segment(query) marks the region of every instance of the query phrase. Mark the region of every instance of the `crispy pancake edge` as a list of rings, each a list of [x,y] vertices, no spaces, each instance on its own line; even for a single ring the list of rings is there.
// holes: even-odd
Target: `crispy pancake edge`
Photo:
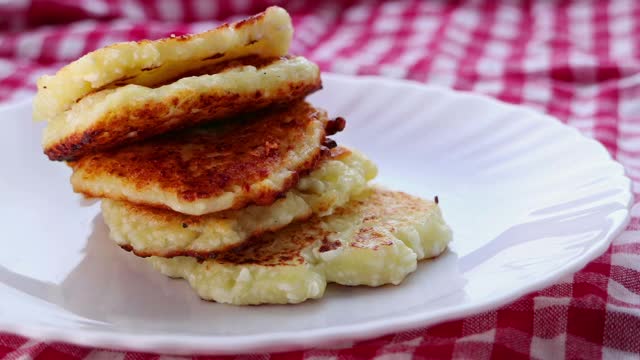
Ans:
[[[97,118],[92,120],[81,119],[90,123],[87,128],[74,128],[73,132],[65,131],[62,137],[51,134],[51,125],[44,129],[43,140],[44,152],[51,161],[67,161],[76,159],[85,155],[136,142],[160,134],[230,117],[242,112],[252,112],[271,106],[280,106],[294,102],[322,88],[322,84],[319,70],[316,65],[313,73],[306,74],[307,78],[281,79],[278,70],[278,66],[299,66],[293,61],[302,61],[300,57],[292,59],[282,59],[250,73],[258,82],[264,71],[264,76],[272,76],[276,82],[266,94],[256,82],[254,87],[245,91],[232,91],[214,86],[206,91],[186,87],[177,87],[176,83],[166,85],[180,88],[167,96],[161,96],[143,104],[127,104],[99,113]],[[69,118],[54,119],[65,124],[78,122]],[[149,89],[144,92],[157,93],[157,89]],[[225,73],[212,75],[224,77]],[[312,64],[307,61],[304,66]],[[73,114],[78,117],[83,114]]]

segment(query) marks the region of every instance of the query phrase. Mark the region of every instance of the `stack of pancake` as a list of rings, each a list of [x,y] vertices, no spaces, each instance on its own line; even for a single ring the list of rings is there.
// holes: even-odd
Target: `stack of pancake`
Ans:
[[[440,255],[452,237],[436,203],[367,184],[378,173],[374,164],[358,151],[338,145],[328,137],[345,129],[344,118],[330,119],[326,112],[305,101],[306,96],[322,87],[318,66],[303,57],[287,55],[293,31],[290,16],[281,8],[271,7],[256,16],[199,34],[152,41],[120,43],[94,51],[61,69],[56,75],[41,77],[34,105],[34,118],[49,120],[43,136],[44,153],[52,160],[66,161],[73,170],[71,181],[74,191],[102,200],[102,213],[114,241],[122,248],[144,258],[165,275],[186,279],[203,299],[235,304],[296,303],[323,296],[328,281],[348,285],[398,284],[415,269],[418,260]]]

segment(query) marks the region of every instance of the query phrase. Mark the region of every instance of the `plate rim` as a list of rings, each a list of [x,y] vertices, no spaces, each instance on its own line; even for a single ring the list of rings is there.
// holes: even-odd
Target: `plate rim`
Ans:
[[[102,330],[63,329],[50,325],[32,325],[0,320],[0,331],[11,333],[48,342],[63,342],[83,346],[121,350],[175,354],[240,354],[275,351],[285,351],[361,340],[428,326],[477,314],[506,305],[521,297],[554,284],[561,277],[578,271],[606,251],[613,239],[623,232],[630,220],[630,208],[633,204],[632,183],[622,165],[613,158],[601,143],[580,133],[577,129],[564,124],[556,118],[523,105],[507,103],[483,94],[453,89],[438,85],[421,83],[409,80],[369,75],[359,76],[329,73],[322,73],[323,80],[349,82],[369,81],[379,86],[407,86],[419,90],[431,89],[440,92],[476,99],[506,109],[513,109],[545,121],[547,125],[561,128],[569,135],[577,135],[576,140],[595,147],[607,156],[602,160],[613,164],[610,177],[618,177],[627,184],[626,191],[618,195],[626,204],[624,219],[600,242],[591,246],[581,257],[560,267],[545,278],[532,282],[509,294],[491,298],[476,306],[459,306],[445,310],[417,312],[413,314],[373,320],[351,325],[343,325],[300,331],[279,331],[260,334],[220,336],[216,335],[136,334]],[[30,105],[32,98],[0,106],[0,113],[14,110]]]

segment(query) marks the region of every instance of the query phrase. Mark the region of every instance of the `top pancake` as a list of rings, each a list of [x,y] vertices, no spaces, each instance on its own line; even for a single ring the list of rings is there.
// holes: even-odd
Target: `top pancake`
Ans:
[[[268,205],[274,202],[276,198],[296,184],[299,173],[306,172],[313,168],[321,153],[328,123],[326,113],[316,109],[303,101],[268,112],[250,114],[227,121],[168,134],[110,151],[88,155],[70,164],[74,171],[71,180],[74,190],[92,197],[100,197],[169,209],[189,215],[201,215],[229,209],[239,209],[249,204]]]
[[[34,119],[40,120],[50,119],[69,109],[76,101],[93,92],[112,87],[117,83],[138,85],[152,87],[201,67],[249,55],[257,55],[261,57],[279,57],[287,54],[293,33],[291,18],[284,9],[277,7],[269,7],[266,11],[244,20],[229,24],[224,24],[212,30],[199,34],[174,37],[152,41],[146,40],[135,42],[118,43],[92,52],[65,66],[53,76],[43,76],[38,81],[38,92],[34,101]]]

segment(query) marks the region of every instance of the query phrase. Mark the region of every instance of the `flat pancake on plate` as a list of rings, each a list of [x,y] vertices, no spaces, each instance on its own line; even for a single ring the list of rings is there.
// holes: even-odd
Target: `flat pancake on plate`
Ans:
[[[62,68],[53,76],[43,76],[38,81],[38,92],[34,100],[34,119],[39,120],[49,120],[71,108],[74,103],[91,93],[123,84],[133,84],[149,87],[153,87],[179,77],[183,74],[201,67],[241,57],[252,55],[263,57],[279,57],[287,54],[293,33],[293,28],[289,14],[284,9],[277,7],[269,7],[266,11],[244,20],[229,24],[225,24],[204,33],[167,38],[153,41],[148,40],[118,43],[102,48],[87,54]]]
[[[247,114],[243,117],[164,135],[114,150],[88,155],[74,162],[69,163],[73,170],[71,181],[74,190],[87,196],[123,200],[134,203],[163,208],[190,215],[201,215],[229,209],[240,209],[250,204],[269,205],[297,183],[300,174],[313,169],[321,155],[327,130],[336,131],[333,121],[328,121],[326,113],[313,107],[304,101],[289,106],[261,113]]]
[[[227,118],[241,113],[259,110],[269,106],[287,104],[303,98],[322,87],[318,66],[302,57],[267,58],[254,56],[241,58],[211,65],[189,72],[182,77],[156,87],[150,87],[132,84],[102,90],[82,98],[68,110],[53,117],[45,129],[43,135],[43,146],[45,154],[52,160],[72,160],[88,154],[135,142],[174,130]]]
[[[297,185],[272,204],[265,206],[252,205],[238,210],[231,210],[200,216],[191,216],[177,213],[173,211],[132,204],[125,201],[118,201],[106,199],[102,200],[102,212],[105,222],[110,229],[110,236],[124,249],[130,250],[139,256],[206,256],[213,252],[220,252],[266,232],[280,229],[295,221],[307,219],[313,215],[324,216],[332,214],[335,209],[344,205],[353,197],[366,190],[368,181],[375,177],[377,170],[374,164],[361,153],[337,146],[321,159],[317,167],[308,175],[301,178]]]
[[[327,281],[347,285],[379,286],[386,284],[398,284],[410,273],[416,269],[418,260],[437,256],[445,250],[451,238],[451,231],[444,221],[439,208],[435,202],[423,200],[406,194],[373,187],[369,194],[351,202],[330,216],[293,224],[277,232],[265,234],[214,258],[201,261],[193,257],[176,257],[171,259],[154,257],[148,259],[156,269],[169,276],[186,279],[202,299],[241,305],[269,303],[298,303],[310,298],[319,298],[323,296]]]

